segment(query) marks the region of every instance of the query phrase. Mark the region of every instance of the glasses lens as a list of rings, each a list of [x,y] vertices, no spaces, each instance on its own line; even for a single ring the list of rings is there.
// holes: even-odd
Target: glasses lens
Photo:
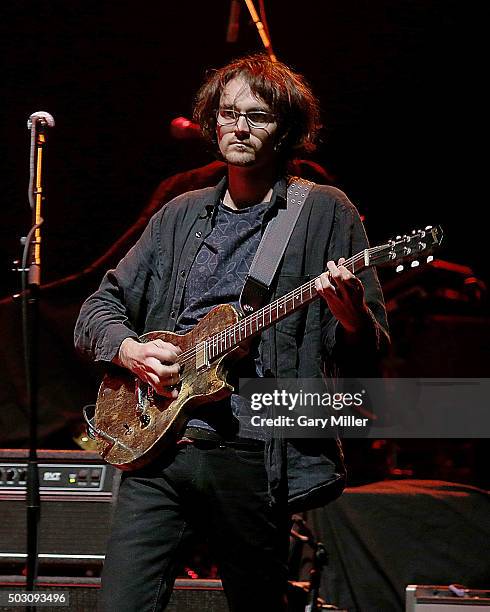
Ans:
[[[218,123],[221,125],[231,125],[236,123],[240,116],[245,116],[249,125],[258,128],[265,127],[270,123],[274,121],[274,114],[263,111],[252,111],[245,113],[239,113],[232,109],[219,109],[217,116]]]
[[[247,114],[247,118],[250,124],[256,127],[263,127],[274,121],[272,114],[267,112],[259,111],[253,111],[248,113]]]
[[[235,123],[237,119],[236,112],[232,109],[219,109],[218,114],[218,122],[222,125],[226,125]]]

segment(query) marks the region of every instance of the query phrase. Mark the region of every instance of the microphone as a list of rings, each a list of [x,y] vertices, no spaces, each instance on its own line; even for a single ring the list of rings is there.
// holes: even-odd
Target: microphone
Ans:
[[[27,124],[28,129],[30,129],[38,123],[42,126],[55,127],[55,121],[53,117],[50,113],[43,111],[39,111],[30,115]]]
[[[233,43],[237,41],[239,29],[239,19],[241,8],[241,4],[240,0],[231,0],[230,11],[227,30],[226,42]]]
[[[41,211],[44,198],[43,161],[44,157],[43,152],[47,142],[45,127],[54,127],[55,123],[53,116],[49,113],[44,111],[39,111],[30,115],[27,126],[30,131],[30,152],[29,165],[30,169],[28,193],[29,204],[32,211],[32,227],[26,238],[23,259],[23,269],[27,268],[27,258],[30,257],[27,279],[29,286],[40,286],[41,260],[41,232],[40,228],[43,222]]]

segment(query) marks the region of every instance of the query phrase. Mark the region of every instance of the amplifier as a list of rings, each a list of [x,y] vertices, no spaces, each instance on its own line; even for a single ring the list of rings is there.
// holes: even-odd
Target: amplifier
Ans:
[[[112,515],[113,501],[117,493],[120,472],[102,461],[97,453],[90,451],[74,451],[38,450],[41,508],[39,532],[39,559],[40,569],[47,564],[80,566],[100,570],[103,561]],[[0,567],[4,573],[11,573],[26,562],[26,512],[25,508],[26,476],[28,451],[23,449],[0,450],[0,509],[2,517],[0,524]]]
[[[177,579],[166,612],[173,612],[230,612],[227,603],[220,580]],[[39,577],[36,588],[41,591],[52,592],[68,592],[70,612],[94,612],[97,608],[100,578],[90,578],[78,577],[74,578],[60,577]],[[25,579],[21,576],[0,576],[0,593],[20,593],[25,583]],[[44,606],[39,609],[48,612],[63,612],[66,608],[58,606]],[[9,607],[0,605],[0,612],[13,609]]]
[[[76,577],[72,578],[66,577],[39,577],[37,581],[37,590],[53,594],[62,592],[67,594],[69,605],[65,607],[60,605],[54,606],[44,605],[36,609],[45,612],[65,612],[68,610],[71,612],[93,612],[97,611],[98,594],[100,586],[100,578],[96,578]],[[6,597],[7,593],[20,595],[25,587],[25,577],[21,576],[0,576],[0,595]],[[24,610],[27,608],[20,606],[16,607],[8,606],[2,598],[0,608],[0,612],[5,612],[15,610]]]
[[[165,612],[230,612],[220,579],[176,579],[172,595]],[[37,590],[58,593],[62,591],[68,593],[70,612],[94,612],[97,608],[100,585],[100,578],[72,577],[39,577],[37,583]],[[299,583],[289,583],[289,605],[288,609],[292,612],[304,612],[306,603],[306,593]],[[0,576],[0,598],[3,593],[20,593],[25,585],[25,578],[21,576]],[[39,609],[48,612],[63,612],[64,607],[44,607]],[[12,608],[0,606],[0,612],[11,610]]]
[[[469,606],[473,607],[471,612],[480,611],[490,612],[490,591],[486,590],[480,590],[464,589],[464,596],[459,597],[448,588],[443,586],[423,585],[408,585],[406,588],[406,612],[469,612]]]

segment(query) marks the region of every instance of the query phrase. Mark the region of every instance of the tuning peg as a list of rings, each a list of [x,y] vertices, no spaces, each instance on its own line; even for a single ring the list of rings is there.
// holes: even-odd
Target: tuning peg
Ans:
[[[426,226],[425,229],[427,231],[431,230],[432,228],[432,226],[428,225],[430,226]]]
[[[20,269],[21,262],[19,259],[15,259],[14,261],[13,259],[11,266],[12,264],[11,271],[14,272],[18,272],[22,269]]]
[[[402,238],[402,236],[401,235],[397,235],[395,239],[396,240],[401,240]]]
[[[404,266],[402,265],[398,265],[396,268],[396,272],[399,273],[403,271],[404,270]]]
[[[429,255],[426,260],[428,264],[429,263],[432,262],[434,259],[435,258],[431,255]]]
[[[411,263],[411,267],[414,268],[418,266],[419,266],[419,261],[417,260],[413,260]]]

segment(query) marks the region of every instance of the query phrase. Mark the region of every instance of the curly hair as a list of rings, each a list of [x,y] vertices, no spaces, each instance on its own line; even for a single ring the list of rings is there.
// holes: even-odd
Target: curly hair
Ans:
[[[222,91],[228,82],[236,77],[242,77],[249,86],[252,93],[266,102],[277,117],[278,125],[278,139],[281,156],[286,160],[291,159],[300,153],[315,151],[318,132],[321,127],[319,103],[305,79],[282,62],[272,62],[266,54],[254,54],[236,60],[223,67],[212,72],[197,93],[194,110],[194,120],[200,125],[203,135],[216,147],[216,116]]]

